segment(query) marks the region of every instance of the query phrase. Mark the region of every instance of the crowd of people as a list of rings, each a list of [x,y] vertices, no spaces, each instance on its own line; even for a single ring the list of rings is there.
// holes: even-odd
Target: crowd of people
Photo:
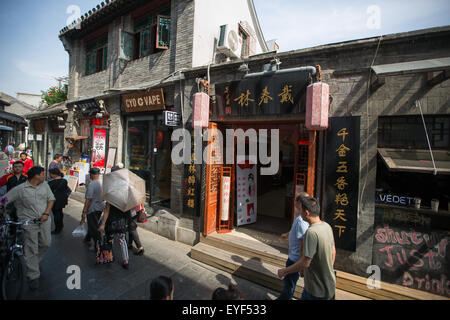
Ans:
[[[19,221],[38,219],[40,223],[23,226],[24,231],[23,242],[25,262],[27,266],[27,276],[31,290],[39,289],[40,270],[39,265],[51,242],[51,235],[59,235],[64,227],[64,215],[63,210],[68,203],[68,199],[72,191],[61,170],[62,154],[56,154],[53,161],[49,165],[47,177],[45,173],[45,169],[34,165],[26,152],[22,152],[19,159],[13,162],[12,171],[0,178],[0,187],[6,187],[6,194],[2,199],[2,203],[6,203],[6,212],[12,220]],[[143,203],[130,211],[124,212],[102,200],[102,183],[99,178],[100,170],[94,167],[89,171],[90,181],[87,187],[85,204],[82,212],[81,225],[87,221],[88,231],[84,241],[91,244],[90,250],[95,251],[95,260],[97,264],[109,263],[114,261],[112,246],[115,241],[120,245],[122,258],[122,265],[125,269],[129,269],[128,250],[132,249],[132,243],[137,244],[135,254],[141,256],[145,253],[137,231],[137,219],[146,213]],[[56,228],[51,232],[51,212]],[[114,166],[111,171],[121,170],[121,166]]]
[[[63,210],[67,204],[71,191],[61,169],[62,155],[56,154],[48,169],[47,182],[44,168],[34,165],[27,152],[22,152],[19,159],[13,162],[12,171],[0,178],[0,187],[6,186],[7,193],[2,200],[7,203],[7,210],[11,218],[17,221],[40,219],[40,223],[24,226],[24,256],[28,271],[27,276],[30,282],[30,288],[34,290],[38,288],[40,275],[39,264],[51,243],[51,234],[59,235],[64,227]],[[330,225],[320,219],[320,208],[318,200],[303,192],[295,200],[296,214],[290,232],[280,235],[290,241],[286,267],[278,270],[278,276],[283,280],[284,286],[278,300],[289,300],[293,298],[298,279],[304,276],[304,287],[301,300],[326,300],[335,299],[336,275],[333,267],[336,254],[333,233]],[[80,225],[87,223],[87,234],[83,240],[90,245],[90,250],[95,252],[95,262],[99,264],[112,263],[114,259],[112,248],[114,243],[119,244],[122,265],[125,270],[129,268],[128,250],[133,250],[133,241],[136,245],[135,254],[140,256],[145,253],[137,231],[137,220],[146,212],[143,204],[125,212],[102,199],[102,183],[99,169],[94,167],[89,170],[90,181],[87,187]],[[150,287],[151,298],[156,300],[173,299],[173,284],[170,278],[160,276],[153,280]],[[219,288],[212,295],[212,300],[235,300],[244,299],[242,293],[234,286],[230,285],[229,289]],[[123,169],[123,164],[112,167],[112,172]],[[51,212],[55,223],[55,229],[51,231]]]

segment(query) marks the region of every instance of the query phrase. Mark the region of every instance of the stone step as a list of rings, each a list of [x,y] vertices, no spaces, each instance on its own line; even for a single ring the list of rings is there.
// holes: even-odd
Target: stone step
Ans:
[[[228,252],[228,254],[245,261],[258,261],[262,264],[269,266],[274,270],[276,277],[276,272],[279,268],[284,267],[287,259],[287,249],[258,241],[247,234],[232,231],[234,232],[222,234],[213,233],[205,237],[200,235],[200,243],[208,245],[216,249]],[[370,299],[379,300],[439,300],[448,298],[413,289],[398,285],[381,282],[381,289],[369,289],[367,285],[367,278],[336,270],[336,285],[337,289]]]
[[[277,271],[280,267],[264,262],[257,258],[250,258],[235,254],[231,252],[200,242],[191,249],[191,257],[196,260],[245,279],[274,290],[281,292],[283,285],[283,281],[277,277]],[[336,300],[368,300],[367,298],[337,289],[336,292]],[[303,289],[303,278],[300,278],[295,289],[294,298],[300,299]]]
[[[252,239],[244,235],[228,234],[222,234],[212,233],[206,237],[202,236],[200,237],[200,241],[206,244],[240,255],[244,256],[251,259],[259,259],[264,262],[279,267],[285,267],[287,256],[287,249],[275,247]]]

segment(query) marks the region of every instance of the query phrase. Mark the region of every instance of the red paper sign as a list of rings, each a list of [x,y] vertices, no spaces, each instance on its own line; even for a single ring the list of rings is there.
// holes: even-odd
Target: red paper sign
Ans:
[[[105,160],[106,138],[106,129],[104,129],[94,128],[93,147],[93,157],[92,155],[93,162],[93,166],[96,167],[101,167],[101,168],[105,167]]]

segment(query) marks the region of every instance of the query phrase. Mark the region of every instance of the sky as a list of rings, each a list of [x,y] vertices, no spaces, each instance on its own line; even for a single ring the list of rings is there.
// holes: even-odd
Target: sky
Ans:
[[[261,27],[266,40],[277,39],[280,52],[305,48],[325,44],[440,26],[450,25],[450,0],[333,0],[312,1],[298,0],[254,0]],[[57,84],[56,77],[67,76],[69,57],[58,37],[59,32],[77,12],[70,10],[72,6],[77,6],[83,15],[102,1],[99,0],[0,0],[0,91],[15,97],[17,92],[38,93]],[[227,1],[225,0],[209,0],[213,1]]]

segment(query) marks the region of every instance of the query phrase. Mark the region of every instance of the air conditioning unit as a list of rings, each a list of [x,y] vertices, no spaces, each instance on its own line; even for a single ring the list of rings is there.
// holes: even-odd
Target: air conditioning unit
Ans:
[[[238,25],[237,23],[234,28],[230,25],[224,25],[220,26],[220,35],[217,49],[216,51],[225,55],[231,58],[241,58],[242,45],[243,39],[239,36]]]

